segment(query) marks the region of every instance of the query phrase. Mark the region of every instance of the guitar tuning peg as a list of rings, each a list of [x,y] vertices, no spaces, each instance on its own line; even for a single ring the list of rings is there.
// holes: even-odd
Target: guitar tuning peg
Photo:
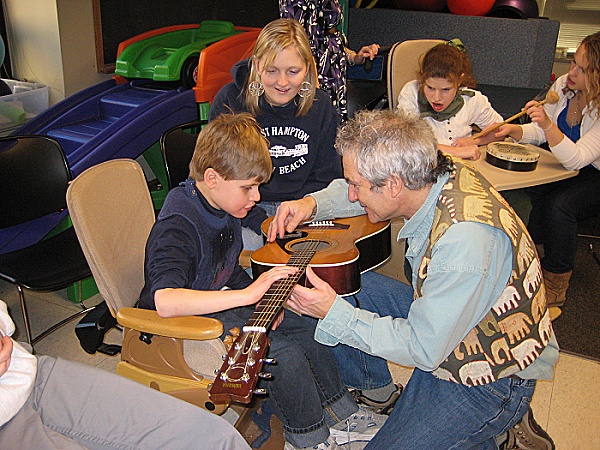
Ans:
[[[260,388],[258,388],[253,390],[253,393],[257,395],[265,395],[267,394],[266,389]]]
[[[263,379],[270,379],[272,378],[272,374],[268,372],[262,372],[258,373],[258,376]]]
[[[266,358],[262,361],[266,364],[271,364],[269,365],[277,364],[277,363],[276,359],[272,358]]]

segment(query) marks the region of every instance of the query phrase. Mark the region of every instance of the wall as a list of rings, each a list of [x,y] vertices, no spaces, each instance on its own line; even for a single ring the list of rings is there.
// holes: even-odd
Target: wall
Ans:
[[[460,38],[468,50],[477,82],[481,84],[531,89],[541,88],[550,80],[559,26],[557,21],[542,19],[521,20],[490,17],[478,17],[416,11],[406,11],[391,9],[353,9],[349,13],[349,42],[351,48],[358,48],[362,45],[376,42],[382,45],[389,45],[404,40],[429,38],[449,40],[455,38]]]
[[[7,22],[8,43],[13,67],[13,74],[16,79],[39,82],[50,86],[50,104],[54,103],[86,87],[107,79],[111,75],[97,74],[92,7],[92,0],[3,0]],[[382,9],[350,9],[349,34],[351,47],[356,48],[362,44],[377,42],[385,46],[401,39],[399,34],[417,29],[431,37],[445,37],[429,30],[433,27],[430,17],[461,22],[465,17]],[[537,50],[528,45],[532,38],[522,31],[512,39],[522,43],[511,63],[507,64],[492,51],[495,46],[502,46],[505,40],[484,27],[482,34],[487,36],[484,40],[471,43],[466,39],[467,46],[472,50],[476,45],[487,51],[495,67],[486,69],[491,76],[508,72],[519,75],[525,86],[536,88],[540,87],[539,77],[546,78],[552,69],[545,60],[533,73],[523,72],[534,64],[532,56]],[[506,34],[512,31],[518,21],[511,19],[495,19],[506,22]],[[407,14],[420,19],[410,23],[396,17]],[[555,39],[552,33],[542,33],[541,40]],[[448,28],[448,37],[456,37],[457,33]],[[424,22],[422,14],[431,14]],[[474,18],[476,22],[492,18]],[[479,81],[485,84],[487,74]],[[549,26],[543,22],[544,31]],[[493,45],[488,45],[490,39]]]
[[[8,40],[14,79],[43,83],[50,87],[50,104],[53,104],[80,90],[110,77],[106,75],[98,74],[96,70],[92,7],[92,0],[4,0]]]

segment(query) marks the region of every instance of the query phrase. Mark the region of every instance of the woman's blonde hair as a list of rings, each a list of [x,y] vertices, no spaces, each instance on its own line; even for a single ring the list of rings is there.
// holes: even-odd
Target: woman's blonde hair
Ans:
[[[260,114],[259,101],[259,96],[252,95],[249,91],[248,84],[260,81],[260,75],[256,67],[259,59],[263,68],[269,67],[281,52],[292,45],[308,69],[305,81],[311,84],[310,95],[304,97],[300,96],[296,116],[301,116],[306,114],[312,106],[318,85],[317,69],[306,32],[300,23],[294,19],[277,19],[266,25],[259,35],[255,44],[251,60],[250,72],[245,91],[245,103],[250,112],[255,116]]]
[[[206,170],[211,167],[225,180],[256,180],[260,183],[264,183],[270,179],[273,170],[273,166],[269,151],[269,143],[263,135],[261,128],[254,117],[249,113],[240,113],[238,114],[222,114],[210,122],[199,134],[192,159],[189,166],[190,172],[190,177],[196,181],[202,181]]]
[[[585,49],[587,54],[588,66],[585,71],[587,88],[587,96],[586,101],[591,107],[597,109],[600,115],[600,32],[597,32],[584,38],[581,45],[585,45]]]

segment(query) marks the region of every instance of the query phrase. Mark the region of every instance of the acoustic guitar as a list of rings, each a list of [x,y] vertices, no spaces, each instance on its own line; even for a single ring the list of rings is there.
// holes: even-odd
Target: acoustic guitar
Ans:
[[[251,254],[251,263],[254,276],[279,265],[288,265],[300,269],[293,276],[276,281],[258,303],[254,312],[231,347],[215,379],[209,389],[210,398],[215,404],[232,402],[249,403],[254,393],[264,394],[265,390],[255,390],[258,377],[269,378],[270,374],[260,372],[264,363],[273,362],[265,359],[269,344],[267,334],[271,326],[296,284],[308,285],[305,275],[306,266],[310,265],[318,276],[328,282],[339,295],[350,295],[360,291],[360,274],[386,261],[391,253],[391,228],[389,222],[371,223],[365,215],[331,221],[306,223],[284,237],[266,245]],[[266,235],[272,217],[262,224],[262,231]]]

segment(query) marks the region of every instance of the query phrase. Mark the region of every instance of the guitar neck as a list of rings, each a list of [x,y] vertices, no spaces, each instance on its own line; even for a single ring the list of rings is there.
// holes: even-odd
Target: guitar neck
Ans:
[[[274,282],[257,305],[254,312],[249,319],[247,323],[243,328],[243,331],[258,331],[266,333],[289,297],[294,287],[302,276],[303,276],[310,261],[316,252],[316,248],[294,253],[287,262],[287,266],[297,267],[299,270],[294,274],[286,278],[278,280]]]

